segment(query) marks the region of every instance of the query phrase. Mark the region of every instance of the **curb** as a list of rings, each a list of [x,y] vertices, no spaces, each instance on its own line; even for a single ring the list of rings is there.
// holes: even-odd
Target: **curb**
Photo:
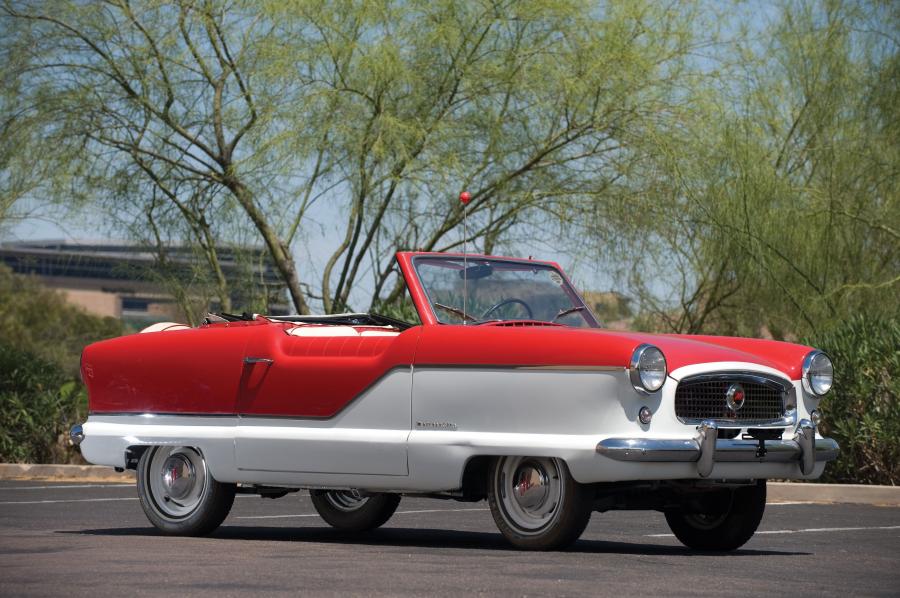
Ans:
[[[767,496],[769,502],[804,502],[820,504],[828,504],[837,503],[900,507],[900,486],[889,486],[776,482],[767,483]],[[0,480],[37,480],[67,482],[109,482],[134,483],[136,473],[131,470],[117,472],[112,468],[101,466],[83,465],[5,464],[0,463]]]
[[[767,502],[804,502],[826,504],[838,503],[849,504],[859,504],[881,506],[900,507],[900,486],[863,485],[847,484],[794,483],[789,482],[767,482]]]
[[[132,469],[120,473],[109,467],[89,465],[26,464],[6,464],[0,463],[0,480],[36,480],[66,482],[70,481],[89,482],[111,482],[134,483],[135,473]]]

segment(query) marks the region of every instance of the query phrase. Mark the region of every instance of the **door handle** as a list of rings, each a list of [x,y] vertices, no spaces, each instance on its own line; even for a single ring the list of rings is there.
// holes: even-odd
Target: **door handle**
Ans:
[[[263,363],[267,365],[271,365],[274,363],[274,359],[260,357],[245,357],[243,361],[246,364],[250,365],[259,363]]]

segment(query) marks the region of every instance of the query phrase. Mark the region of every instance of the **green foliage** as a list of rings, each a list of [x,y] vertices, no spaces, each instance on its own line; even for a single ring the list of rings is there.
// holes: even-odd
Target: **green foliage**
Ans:
[[[574,203],[620,195],[634,155],[632,146],[660,115],[677,111],[685,62],[694,51],[693,29],[699,9],[693,2],[638,0],[595,4],[581,0],[327,2],[320,0],[225,2],[200,0],[109,2],[100,11],[90,4],[0,0],[0,51],[4,84],[11,91],[0,118],[31,123],[18,138],[40,140],[45,151],[20,152],[50,167],[33,195],[72,205],[78,197],[103,206],[132,235],[155,247],[175,238],[197,246],[198,261],[223,306],[230,286],[218,271],[217,248],[244,240],[266,246],[298,312],[315,299],[326,312],[397,300],[404,290],[393,275],[393,252],[399,247],[444,250],[461,246],[462,209],[454,197],[463,187],[471,191],[469,242],[490,251],[505,241],[519,223],[554,220]],[[325,227],[330,233],[311,263],[293,261],[300,243],[313,241]],[[376,293],[353,293],[370,278]]]
[[[620,268],[622,280],[638,300],[642,325],[652,329],[692,333],[700,332],[795,339],[828,328],[854,313],[891,317],[900,285],[900,81],[900,47],[896,35],[900,10],[879,2],[782,2],[767,3],[771,9],[741,23],[756,23],[762,35],[747,34],[723,43],[712,61],[716,68],[690,82],[692,102],[645,131],[642,156],[629,174],[633,193],[629,203],[590,214],[604,265]]]
[[[61,367],[71,376],[76,376],[81,352],[84,346],[97,340],[121,335],[123,330],[120,321],[110,317],[100,318],[67,303],[59,293],[45,288],[32,278],[13,274],[7,267],[0,265],[0,342],[38,356]]]
[[[84,387],[59,365],[3,340],[0,344],[0,439],[0,462],[64,463],[79,460],[78,453],[67,441],[68,431],[73,424],[84,420],[87,412],[87,396]]]
[[[111,318],[99,318],[67,303],[61,295],[43,287],[31,278],[13,274],[5,266],[0,266],[0,461],[47,462],[67,462],[80,459],[77,451],[67,442],[67,432],[71,426],[84,420],[87,409],[87,394],[78,377],[79,358],[84,346],[98,340],[120,335],[122,331],[121,322]]]
[[[408,292],[404,292],[398,299],[390,303],[379,303],[373,304],[371,312],[373,312],[417,325],[421,323],[421,319],[416,309]]]
[[[856,316],[807,342],[823,350],[833,359],[836,368],[834,390],[819,403],[823,415],[822,434],[837,439],[841,449],[839,459],[826,467],[823,481],[896,485],[900,484],[900,318],[868,318]]]

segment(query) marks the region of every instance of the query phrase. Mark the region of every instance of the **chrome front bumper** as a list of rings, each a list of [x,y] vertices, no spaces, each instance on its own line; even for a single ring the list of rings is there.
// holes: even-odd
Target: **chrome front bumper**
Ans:
[[[715,462],[785,462],[798,461],[803,474],[811,474],[817,462],[835,460],[840,446],[832,439],[815,439],[815,426],[808,420],[802,419],[792,439],[756,440],[718,439],[718,425],[712,421],[704,421],[697,427],[698,435],[692,439],[615,438],[604,439],[595,447],[598,454],[620,461],[667,462],[696,462],[699,476],[706,477],[710,476]]]

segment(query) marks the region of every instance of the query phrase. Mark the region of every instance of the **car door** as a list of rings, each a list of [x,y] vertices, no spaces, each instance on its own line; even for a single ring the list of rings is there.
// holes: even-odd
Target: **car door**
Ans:
[[[237,407],[239,418],[235,444],[237,465],[240,470],[407,476],[407,440],[410,428],[412,365],[419,328],[398,332],[390,329],[328,325],[298,325],[272,324],[261,334],[248,342]]]

